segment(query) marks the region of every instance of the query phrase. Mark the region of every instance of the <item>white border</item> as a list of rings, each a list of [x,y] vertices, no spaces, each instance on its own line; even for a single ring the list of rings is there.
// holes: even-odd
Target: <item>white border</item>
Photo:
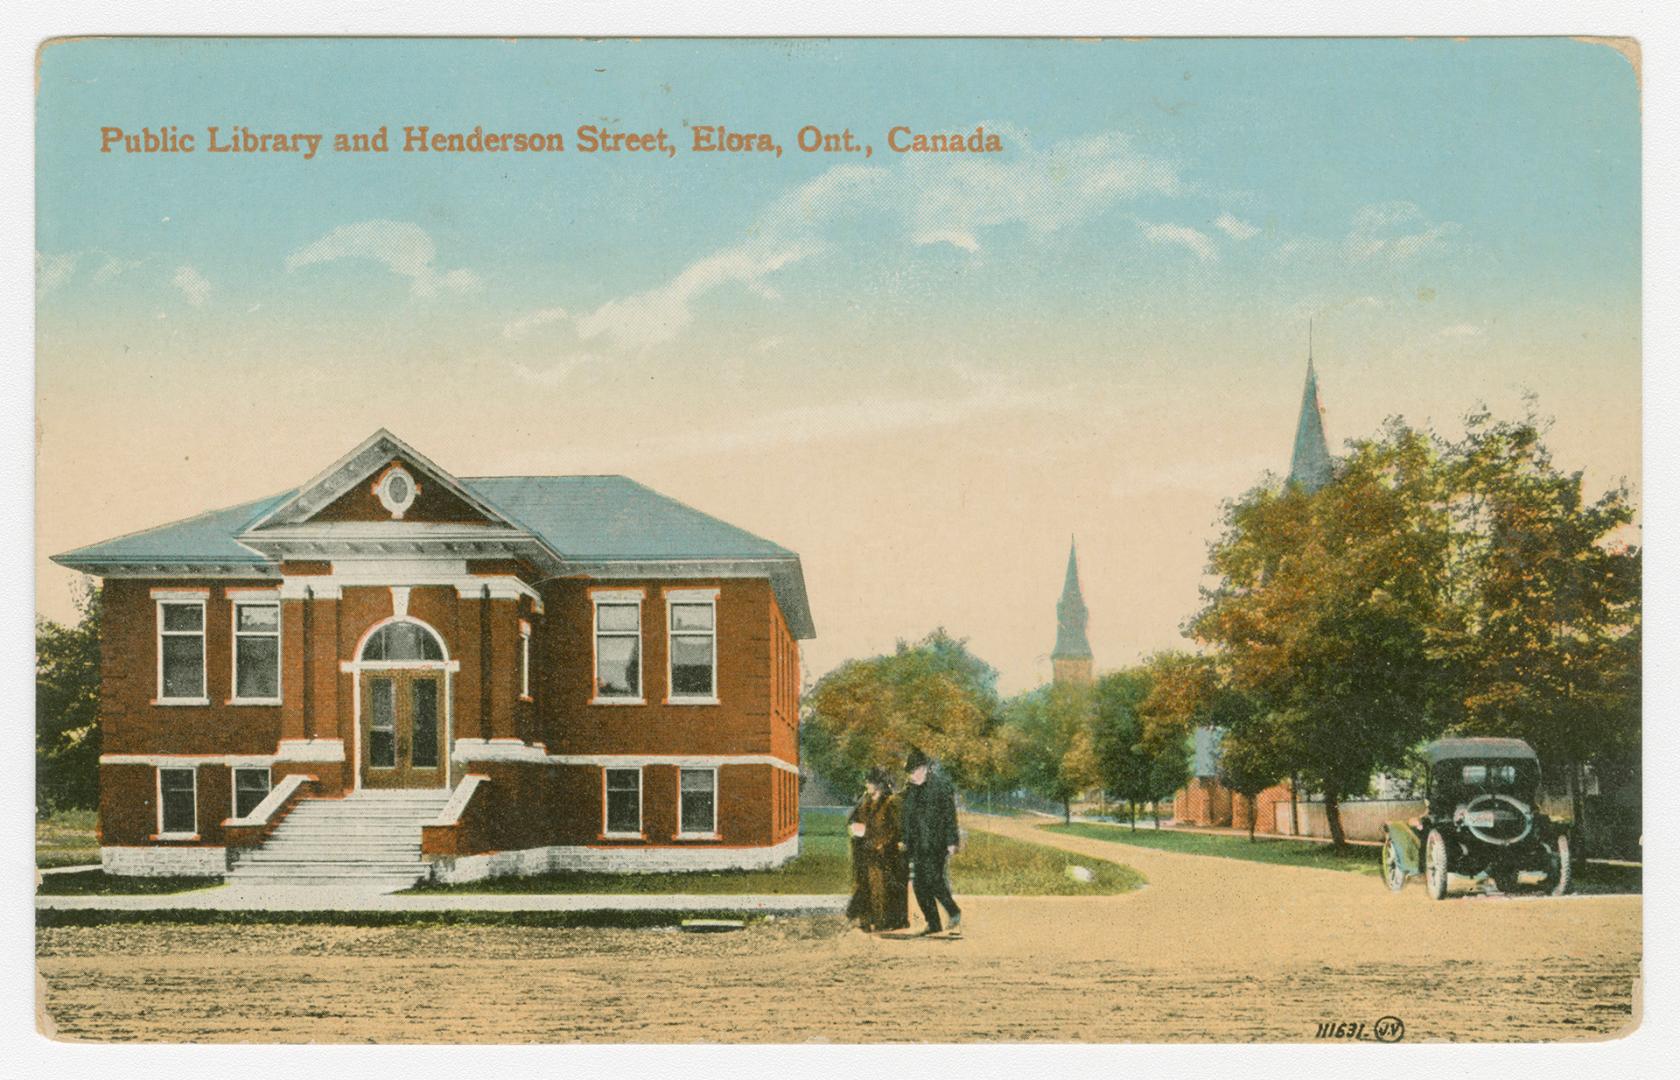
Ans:
[[[20,5],[0,31],[10,59],[0,128],[17,152],[0,161],[12,197],[0,205],[12,238],[31,234],[34,104],[29,73],[38,41],[58,33],[96,32],[228,34],[727,35],[938,34],[1135,35],[1312,34],[1393,35],[1566,34],[1590,28],[1640,37],[1649,71],[1669,71],[1680,44],[1674,7],[1637,0],[1539,0],[1523,5],[1466,5],[1460,0],[1414,0],[1406,5],[1290,1],[1246,7],[1219,0],[1139,0],[1121,7],[1057,0],[1029,6],[937,0],[911,6],[864,0],[826,7],[751,0],[720,6],[649,0],[630,8],[590,2],[559,8],[529,0],[490,0],[468,8],[436,0],[348,8],[328,0],[297,0],[283,8],[67,0],[55,5]],[[522,1072],[552,1071],[557,1063],[588,1073],[693,1073],[739,1077],[853,1077],[871,1068],[1012,1077],[1054,1069],[1060,1077],[1111,1077],[1118,1071],[1144,1069],[1170,1075],[1236,1070],[1245,1078],[1339,1077],[1371,1069],[1378,1050],[1387,1069],[1475,1074],[1491,1070],[1543,1077],[1561,1069],[1578,1078],[1656,1075],[1663,1060],[1672,1064],[1680,1001],[1680,934],[1672,930],[1680,843],[1671,830],[1651,831],[1646,901],[1647,969],[1643,1027],[1623,1041],[1566,1045],[1345,1047],[1176,1045],[844,1046],[269,1046],[262,1052],[268,1068],[356,1070],[361,1076],[406,1078],[475,1061]],[[248,1046],[116,1046],[52,1042],[37,1034],[33,1015],[35,935],[25,899],[19,895],[9,907],[5,971],[14,1003],[2,1023],[8,1058],[21,1074],[66,1077],[166,1070],[178,1080],[219,1080],[251,1071]],[[1680,184],[1680,80],[1652,77],[1645,83],[1645,297],[1674,296],[1680,283],[1680,220],[1672,211]],[[1655,717],[1677,700],[1680,627],[1673,608],[1680,582],[1672,538],[1680,534],[1680,481],[1646,465],[1642,508],[1649,538],[1647,712]],[[11,467],[0,471],[8,506],[33,507],[32,366],[18,362],[0,368],[0,403]],[[1649,360],[1644,391],[1646,463],[1680,460],[1680,427],[1658,422],[1680,413],[1680,367]],[[14,358],[32,355],[33,266],[28,244],[17,242],[3,248],[7,318],[0,331]],[[5,700],[23,703],[32,694],[31,605],[8,604]],[[1680,328],[1669,305],[1646,304],[1645,356],[1668,357],[1680,346]],[[1680,732],[1654,723],[1645,734],[1647,763],[1680,760]],[[19,824],[34,813],[29,784],[0,785],[0,820]],[[13,552],[28,552],[33,544],[28,510],[0,523]],[[6,563],[7,593],[26,598],[34,586],[27,558]],[[18,826],[7,832],[17,861],[32,858],[28,831]],[[29,736],[20,726],[11,732],[21,752]]]

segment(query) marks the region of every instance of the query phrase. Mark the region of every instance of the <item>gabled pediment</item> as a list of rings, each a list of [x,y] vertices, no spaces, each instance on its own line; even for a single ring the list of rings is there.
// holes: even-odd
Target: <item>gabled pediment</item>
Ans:
[[[246,536],[258,536],[267,531],[312,524],[401,522],[413,524],[524,529],[464,486],[457,479],[383,428],[299,489],[293,496],[247,528]]]

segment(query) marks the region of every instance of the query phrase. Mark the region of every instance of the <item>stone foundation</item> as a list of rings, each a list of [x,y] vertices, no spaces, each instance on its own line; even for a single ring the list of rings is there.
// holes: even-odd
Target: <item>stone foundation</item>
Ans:
[[[225,876],[229,869],[228,848],[220,846],[122,846],[100,848],[103,871],[110,875],[155,877],[180,876]]]
[[[459,856],[437,856],[430,859],[434,880],[450,885],[504,876],[526,876],[574,870],[632,874],[641,873],[771,869],[782,865],[799,853],[798,835],[768,847],[740,848],[662,846],[654,847],[557,846]]]

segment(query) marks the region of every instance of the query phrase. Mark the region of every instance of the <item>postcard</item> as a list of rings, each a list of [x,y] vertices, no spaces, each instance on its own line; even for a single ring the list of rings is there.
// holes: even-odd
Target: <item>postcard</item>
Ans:
[[[715,39],[88,37],[42,44],[36,98],[36,945],[38,1030],[55,1040],[102,1043],[1545,1043],[1622,1038],[1640,1025],[1643,970],[1641,52],[1632,40],[1551,38]]]

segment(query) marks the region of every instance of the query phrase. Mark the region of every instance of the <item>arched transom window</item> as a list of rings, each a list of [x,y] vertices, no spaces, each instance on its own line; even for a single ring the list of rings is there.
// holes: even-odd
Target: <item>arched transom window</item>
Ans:
[[[436,634],[423,624],[411,621],[400,621],[387,624],[376,631],[369,637],[362,650],[361,659],[365,661],[442,661],[444,657],[443,648]]]

